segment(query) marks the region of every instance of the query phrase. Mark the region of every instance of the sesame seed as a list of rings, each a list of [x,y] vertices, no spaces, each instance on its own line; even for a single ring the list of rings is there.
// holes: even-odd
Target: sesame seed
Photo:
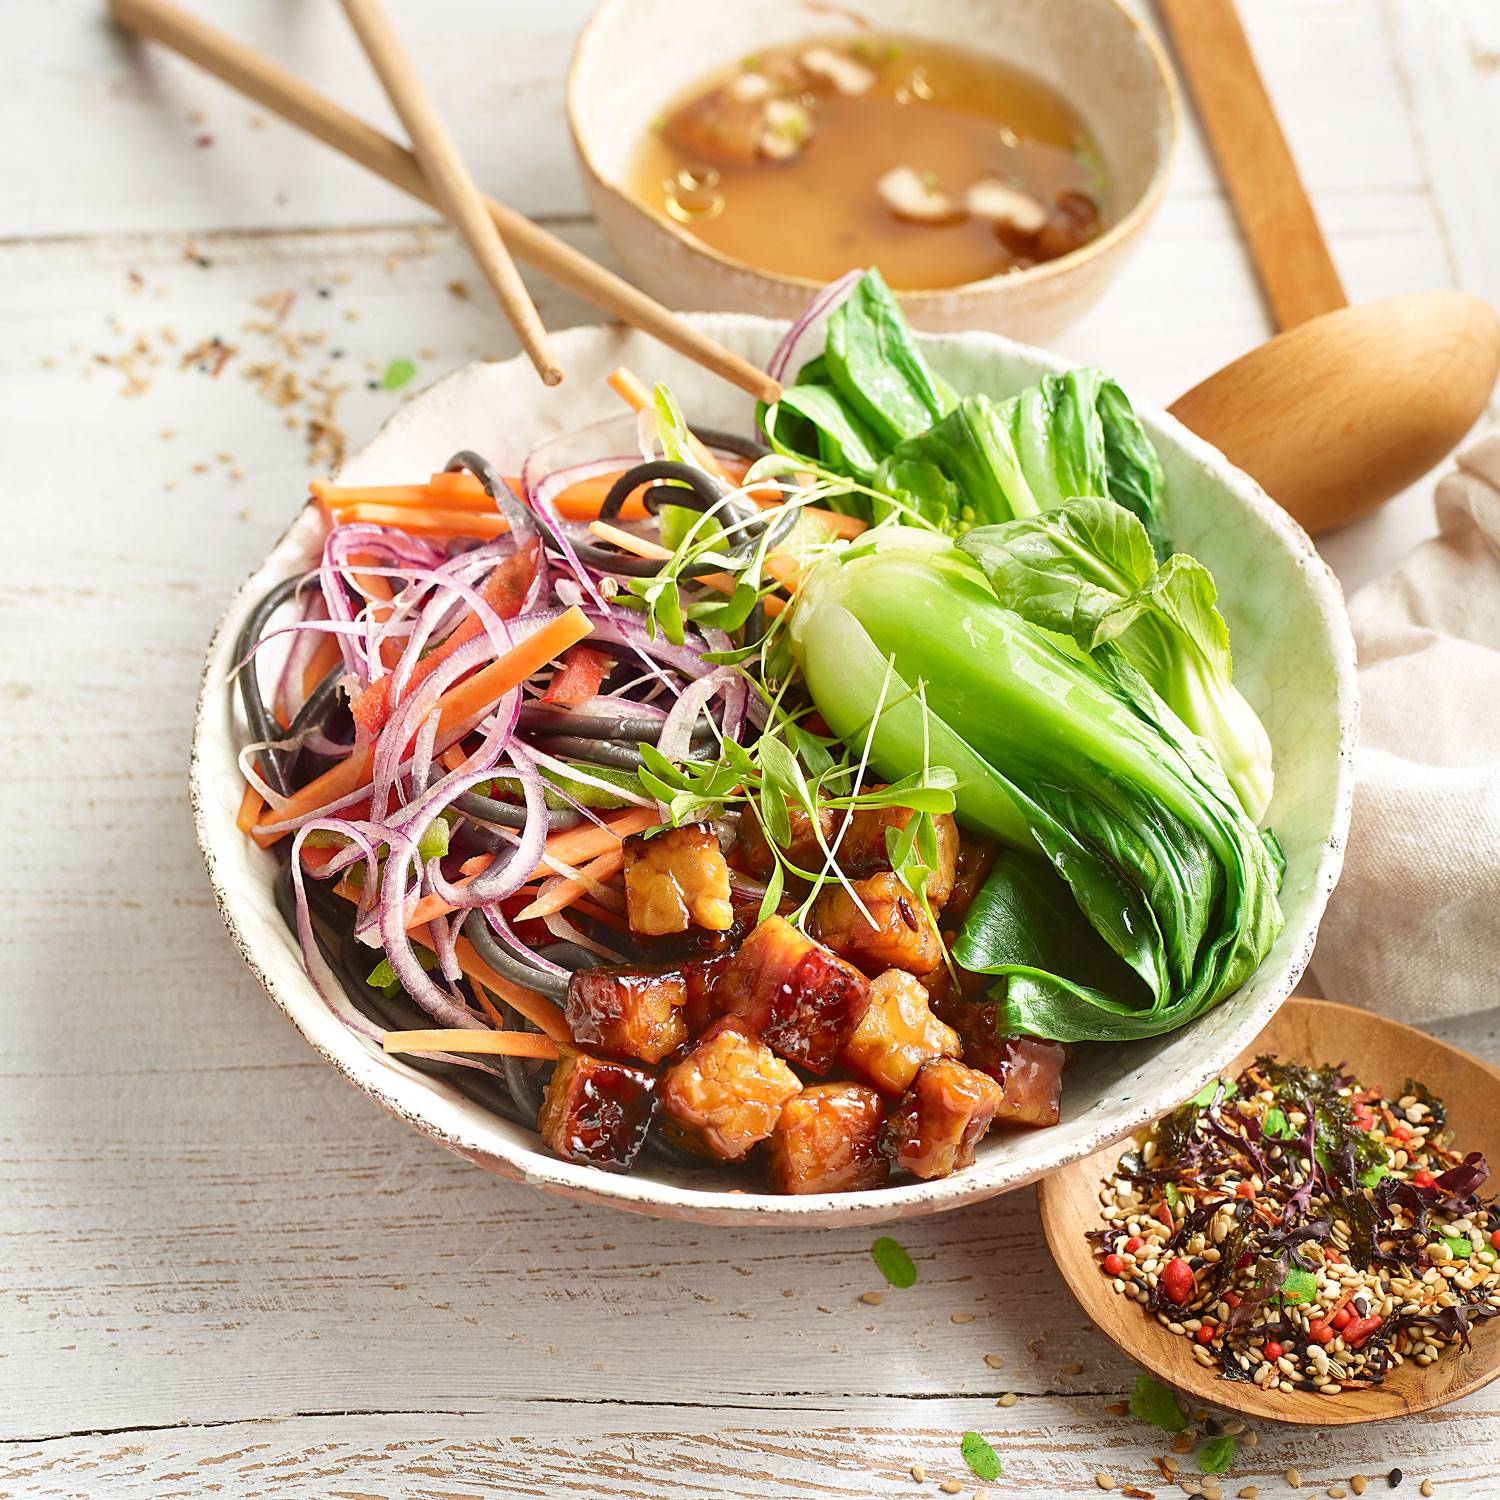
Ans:
[[[1008,1408],[1016,1405],[1018,1398],[1016,1392],[1007,1392],[999,1398],[997,1404],[998,1406]]]

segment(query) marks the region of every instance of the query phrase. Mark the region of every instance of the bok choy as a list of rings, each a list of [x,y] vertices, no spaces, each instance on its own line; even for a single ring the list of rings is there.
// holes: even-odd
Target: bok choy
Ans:
[[[1112,640],[1088,654],[1054,638],[1002,603],[975,562],[944,536],[908,527],[886,527],[817,565],[803,582],[789,618],[790,647],[815,706],[834,732],[848,743],[869,744],[871,763],[891,781],[942,765],[956,774],[957,818],[1007,845],[964,921],[953,955],[964,969],[997,976],[998,1029],[1071,1041],[1141,1038],[1180,1027],[1237,988],[1265,956],[1282,925],[1274,854],[1242,810],[1215,759]]]
[[[1036,385],[1005,400],[981,392],[959,399],[928,364],[894,298],[877,271],[869,271],[828,318],[824,352],[805,366],[775,406],[760,409],[760,423],[773,447],[784,456],[806,460],[861,487],[836,503],[872,521],[902,509],[958,535],[967,528],[1035,515],[1079,496],[1109,498],[1138,516],[1160,558],[1170,551],[1163,514],[1165,480],[1159,460],[1123,390],[1096,370],[1082,369],[1046,376]]]
[[[1259,823],[1274,790],[1269,738],[1254,711],[1232,683],[1229,630],[1216,606],[1216,586],[1207,568],[1187,554],[1175,554],[1159,567],[1144,526],[1124,508],[1104,499],[1077,499],[1035,516],[969,531],[958,544],[985,572],[1000,602],[1040,627],[1071,638],[1087,653],[1112,641],[1184,723],[1209,744],[1250,820]]]

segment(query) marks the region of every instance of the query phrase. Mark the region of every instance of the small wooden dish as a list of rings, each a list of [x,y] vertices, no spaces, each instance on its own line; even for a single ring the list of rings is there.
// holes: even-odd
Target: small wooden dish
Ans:
[[[1049,1248],[1068,1288],[1089,1318],[1124,1354],[1194,1400],[1251,1417],[1317,1426],[1347,1425],[1426,1412],[1472,1393],[1500,1375],[1500,1330],[1494,1319],[1475,1325],[1469,1352],[1446,1351],[1429,1367],[1405,1362],[1377,1388],[1328,1397],[1315,1392],[1267,1393],[1252,1384],[1226,1380],[1194,1360],[1191,1341],[1166,1329],[1137,1303],[1113,1291],[1084,1232],[1102,1225],[1097,1192],[1110,1175],[1124,1147],[1122,1142],[1058,1170],[1038,1185],[1038,1199]],[[1342,1063],[1371,1086],[1397,1087],[1409,1077],[1420,1081],[1447,1104],[1454,1141],[1461,1151],[1482,1151],[1490,1163],[1500,1163],[1500,1070],[1412,1028],[1365,1011],[1326,1001],[1291,999],[1227,1071],[1231,1076],[1258,1055],[1270,1053],[1311,1063]]]

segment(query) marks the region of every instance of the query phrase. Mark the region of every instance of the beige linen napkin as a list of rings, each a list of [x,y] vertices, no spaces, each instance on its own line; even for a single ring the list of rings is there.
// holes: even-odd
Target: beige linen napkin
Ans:
[[[1493,432],[1466,448],[1436,491],[1437,537],[1418,547],[1395,573],[1363,588],[1351,601],[1350,613],[1358,648],[1362,719],[1352,826],[1343,873],[1323,921],[1312,965],[1318,987],[1326,996],[1419,1022],[1500,1005],[1500,432]]]

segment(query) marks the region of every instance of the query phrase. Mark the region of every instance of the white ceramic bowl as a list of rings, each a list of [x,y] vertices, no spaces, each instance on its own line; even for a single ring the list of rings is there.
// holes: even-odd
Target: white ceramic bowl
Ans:
[[[744,0],[732,5],[706,5],[700,0],[603,0],[578,40],[568,78],[566,111],[593,215],[633,281],[668,305],[795,317],[816,285],[806,279],[769,273],[707,247],[670,218],[639,203],[624,187],[637,145],[659,114],[699,79],[755,51],[804,38],[867,30],[952,42],[1005,58],[1050,83],[1079,111],[1101,151],[1112,188],[1107,229],[1095,241],[1053,262],[946,289],[903,291],[899,299],[914,325],[932,332],[984,328],[1024,341],[1047,342],[1093,303],[1127,260],[1164,192],[1178,137],[1179,99],[1170,69],[1155,39],[1118,0],[860,0],[834,6],[807,0]]]
[[[710,1222],[875,1222],[948,1209],[1017,1187],[1120,1137],[1182,1101],[1247,1045],[1292,989],[1310,954],[1318,921],[1341,864],[1352,790],[1351,763],[1357,716],[1353,644],[1338,585],[1299,528],[1250,479],[1165,414],[1142,413],[1166,467],[1169,521],[1177,541],[1211,566],[1233,631],[1237,680],[1266,723],[1275,750],[1277,789],[1270,817],[1286,848],[1285,930],[1252,981],[1196,1023],[1171,1036],[1121,1047],[1087,1049],[1065,1080],[1062,1123],[1046,1131],[993,1133],[973,1167],[944,1180],[907,1183],[863,1194],[782,1197],[754,1191],[754,1179],[735,1172],[676,1172],[649,1162],[625,1176],[552,1159],[531,1132],[509,1124],[355,1035],[325,1009],[305,973],[296,942],[273,905],[274,860],[234,827],[241,788],[235,753],[246,737],[227,678],[240,623],[267,588],[314,561],[320,541],[317,515],[305,509],[229,605],[210,646],[198,705],[190,778],[196,828],[220,911],[239,949],[271,997],[324,1057],[386,1108],[486,1169],[569,1196],[651,1214]],[[523,360],[467,366],[406,403],[341,473],[348,484],[420,481],[459,448],[475,448],[510,473],[536,440],[618,411],[603,378],[622,361],[646,378],[670,381],[693,421],[748,433],[753,415],[748,398],[637,332],[583,327],[555,337],[570,378],[559,390],[545,390]],[[1007,394],[1062,366],[1049,356],[985,333],[924,338],[932,362],[958,389]],[[692,320],[730,348],[764,365],[785,325],[740,315],[698,315]]]

